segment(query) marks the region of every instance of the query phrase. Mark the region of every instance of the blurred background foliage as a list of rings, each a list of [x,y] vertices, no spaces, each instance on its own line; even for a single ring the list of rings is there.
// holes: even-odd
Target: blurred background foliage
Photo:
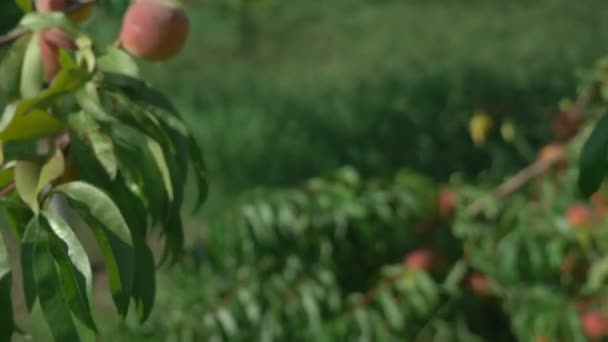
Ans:
[[[608,2],[598,0],[570,1],[345,0],[311,1],[247,0],[184,0],[192,22],[192,34],[185,52],[166,65],[142,63],[146,77],[174,100],[203,144],[211,175],[210,201],[203,215],[189,220],[191,255],[187,262],[160,275],[158,307],[150,322],[141,328],[131,324],[107,327],[108,340],[211,341],[226,339],[243,340],[310,340],[322,333],[337,337],[367,336],[377,341],[398,338],[457,336],[459,340],[496,337],[495,322],[515,317],[512,331],[501,338],[529,340],[539,332],[575,340],[582,339],[568,301],[581,294],[578,281],[562,277],[558,265],[570,251],[592,264],[605,247],[581,244],[561,219],[569,202],[574,200],[575,169],[570,169],[559,185],[547,181],[538,204],[530,205],[526,194],[493,205],[504,211],[481,222],[457,221],[452,225],[440,220],[433,226],[442,233],[420,236],[416,229],[433,213],[440,183],[460,184],[471,199],[535,159],[539,148],[552,139],[551,122],[575,94],[587,67],[606,54]],[[407,281],[382,281],[402,277],[401,259],[408,251],[427,246],[440,247],[451,263],[438,275],[407,271]],[[85,26],[106,44],[114,41],[125,1],[109,0]],[[473,269],[516,292],[496,290],[501,299],[471,299],[469,292],[453,289]],[[475,144],[470,135],[469,121],[475,112],[489,116],[492,123],[483,144]],[[359,297],[380,284],[386,284],[376,301]],[[466,245],[475,258],[461,258]],[[510,135],[499,129],[508,123],[513,129]],[[295,298],[293,306],[285,304],[285,298]],[[550,315],[564,311],[559,319]]]

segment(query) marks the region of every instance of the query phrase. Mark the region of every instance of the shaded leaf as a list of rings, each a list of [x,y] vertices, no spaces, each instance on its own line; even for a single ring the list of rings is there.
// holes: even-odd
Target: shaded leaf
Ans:
[[[34,270],[34,266],[35,248],[39,233],[40,226],[38,217],[33,217],[26,226],[21,243],[21,262],[24,293],[25,301],[28,311],[31,311],[36,300],[37,296],[37,291]]]
[[[10,262],[8,252],[1,233],[0,235],[0,341],[10,341],[12,335],[14,331],[13,311],[12,304],[11,293],[12,275]]]
[[[155,265],[153,255],[151,251],[144,241],[138,241],[135,243],[136,263],[133,290],[133,297],[137,314],[140,321],[143,322],[147,320],[150,314],[155,301],[156,291]]]
[[[585,143],[581,152],[579,164],[579,173],[578,184],[582,194],[586,197],[591,196],[600,186],[604,179],[607,168],[608,156],[608,116],[604,115],[596,124],[591,134]]]
[[[132,291],[134,269],[135,263],[133,245],[130,231],[119,209],[109,196],[99,189],[89,184],[82,182],[70,182],[57,187],[54,191],[65,194],[72,207],[79,213],[92,228],[104,257],[108,272],[111,290],[118,311],[122,318],[126,316]]]
[[[42,213],[45,218],[49,229],[55,234],[51,235],[50,244],[51,252],[58,265],[59,276],[64,298],[74,314],[89,328],[94,331],[97,331],[91,312],[88,297],[92,287],[92,273],[88,257],[81,243],[71,229],[67,222],[57,214],[46,209]]]
[[[107,173],[110,179],[114,179],[118,171],[118,165],[114,148],[114,144],[109,136],[101,131],[99,125],[86,113],[82,111],[70,116],[70,124],[77,132],[83,136],[90,146],[96,158]]]
[[[60,278],[56,266],[49,249],[49,240],[48,233],[44,230],[40,228],[37,241],[35,242],[34,263],[34,272],[36,280],[36,284],[40,306],[53,336],[56,341],[79,341],[80,339],[75,325],[72,318],[68,305],[63,297],[62,291],[57,291],[61,286]]]

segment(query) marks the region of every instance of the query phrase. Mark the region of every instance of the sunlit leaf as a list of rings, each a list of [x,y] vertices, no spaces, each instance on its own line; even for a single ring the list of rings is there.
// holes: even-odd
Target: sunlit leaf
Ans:
[[[26,48],[21,70],[20,93],[23,98],[34,98],[40,93],[43,83],[43,73],[42,58],[38,41],[41,34],[37,32],[32,34],[29,42]]]
[[[96,158],[100,163],[111,179],[115,179],[118,169],[118,165],[114,148],[114,144],[109,136],[101,131],[100,126],[95,121],[95,120],[86,113],[81,111],[70,116],[70,124],[89,144]]]
[[[59,132],[63,129],[64,124],[52,115],[45,111],[37,109],[33,110],[26,114],[25,113],[17,114],[16,105],[10,105],[6,107],[0,122],[0,140],[6,143],[12,141],[34,139],[52,135]]]
[[[38,184],[41,168],[39,164],[29,161],[18,161],[15,167],[15,183],[17,192],[22,200],[31,208],[33,212],[37,214],[39,210],[38,195]]]
[[[51,157],[43,166],[40,171],[40,173],[37,188],[37,192],[39,192],[46,186],[58,178],[64,173],[65,169],[65,162],[63,154],[60,149],[55,149],[55,153]]]
[[[106,54],[99,58],[97,64],[100,71],[111,73],[115,73],[122,74],[130,76],[137,78],[139,75],[139,68],[137,64],[130,55],[121,49],[113,47],[108,47]]]
[[[11,47],[0,64],[0,99],[3,99],[8,102],[12,101],[20,96],[20,85],[22,66],[26,48],[28,44],[30,36],[26,35],[15,42]]]

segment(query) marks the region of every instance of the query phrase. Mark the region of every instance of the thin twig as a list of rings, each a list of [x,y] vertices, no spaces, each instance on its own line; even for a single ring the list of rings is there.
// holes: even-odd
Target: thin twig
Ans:
[[[495,188],[492,192],[492,196],[496,198],[503,198],[513,193],[525,185],[533,179],[546,173],[557,163],[566,159],[566,152],[562,149],[546,159],[539,159],[518,172]],[[584,90],[579,97],[576,102],[568,111],[565,115],[577,120],[582,120],[585,114],[585,110],[594,95],[594,88],[590,87]],[[467,217],[474,217],[480,214],[483,210],[484,206],[484,201],[488,198],[480,198],[466,208]]]
[[[3,189],[0,192],[0,197],[5,197],[8,195],[15,189],[16,185],[14,181],[13,181]]]
[[[28,28],[20,27],[16,27],[4,35],[0,36],[0,45],[10,44],[29,32]],[[76,0],[76,2],[65,9],[64,13],[68,14],[75,12],[88,5],[97,3],[100,0]]]

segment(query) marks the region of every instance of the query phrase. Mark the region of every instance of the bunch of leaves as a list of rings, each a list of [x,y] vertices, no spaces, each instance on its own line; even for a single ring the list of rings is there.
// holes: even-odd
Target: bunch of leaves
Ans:
[[[155,270],[157,262],[146,242],[146,235],[153,229],[160,229],[166,241],[162,262],[175,260],[182,254],[183,234],[181,217],[185,180],[191,166],[194,171],[199,193],[195,211],[205,202],[207,190],[205,168],[200,149],[169,99],[145,82],[140,76],[136,61],[123,51],[113,47],[99,49],[87,35],[67,19],[64,13],[36,13],[22,1],[17,1],[23,11],[18,27],[29,30],[12,44],[0,64],[0,107],[3,111],[0,123],[0,179],[2,208],[10,222],[10,230],[0,230],[5,241],[0,246],[0,340],[8,339],[16,328],[13,319],[11,293],[11,265],[20,265],[27,309],[31,311],[38,303],[57,341],[78,340],[77,326],[83,325],[89,330],[98,332],[89,301],[92,277],[88,255],[65,211],[55,204],[62,199],[90,228],[102,253],[115,306],[123,319],[133,304],[139,321],[145,321],[151,312],[155,298]],[[49,84],[43,81],[38,39],[41,30],[57,26],[76,40],[78,48],[75,52],[60,51],[61,69]],[[9,256],[6,246],[11,237],[20,241],[20,255]]]
[[[608,247],[606,243],[606,193],[598,193],[594,202],[583,203],[578,192],[576,162],[567,169],[555,169],[520,192],[504,199],[494,199],[489,188],[455,183],[450,186],[458,193],[455,216],[446,218],[437,210],[440,186],[420,175],[404,169],[392,180],[362,180],[352,168],[341,169],[336,175],[314,179],[297,189],[259,190],[247,195],[225,219],[212,224],[209,239],[190,250],[187,263],[172,271],[166,280],[167,286],[158,315],[153,315],[148,325],[130,331],[161,339],[226,341],[265,340],[372,340],[529,341],[536,339],[587,341],[581,318],[588,311],[606,311],[606,262]],[[572,205],[588,205],[595,219],[580,227],[568,219],[567,212]],[[436,258],[432,267],[415,267],[407,258],[420,250],[430,251]],[[471,218],[467,207],[484,197],[482,215]]]

